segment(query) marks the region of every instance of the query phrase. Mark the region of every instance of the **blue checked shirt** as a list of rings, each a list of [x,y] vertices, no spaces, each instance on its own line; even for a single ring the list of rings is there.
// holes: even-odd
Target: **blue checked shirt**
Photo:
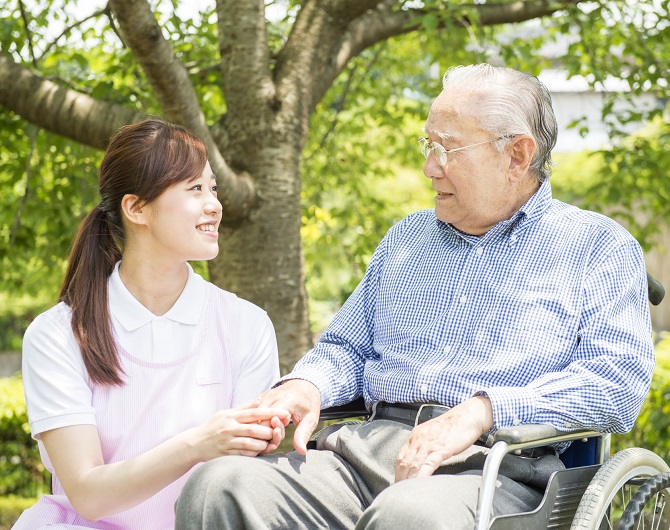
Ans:
[[[553,200],[548,180],[510,220],[499,223],[481,237],[464,234],[436,218],[433,210],[415,212],[391,228],[376,249],[363,279],[316,344],[286,378],[302,378],[315,384],[321,392],[322,407],[342,404],[363,395],[367,402],[434,402],[452,407],[478,393],[490,397],[496,428],[528,423],[549,424],[564,432],[584,428],[623,433],[631,428],[649,388],[654,362],[643,253],[635,240],[612,219]]]

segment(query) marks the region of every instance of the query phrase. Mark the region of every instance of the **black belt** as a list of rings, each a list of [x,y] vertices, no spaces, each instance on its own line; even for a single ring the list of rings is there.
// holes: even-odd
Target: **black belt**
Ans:
[[[381,401],[373,403],[370,420],[380,419],[396,421],[413,427],[439,416],[448,411],[450,407],[437,404],[413,403],[389,403]]]

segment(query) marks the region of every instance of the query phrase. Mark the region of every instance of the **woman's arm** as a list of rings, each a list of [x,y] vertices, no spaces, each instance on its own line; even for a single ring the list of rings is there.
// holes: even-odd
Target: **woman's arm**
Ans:
[[[228,454],[255,456],[280,436],[281,420],[288,414],[282,410],[263,408],[244,408],[219,411],[204,424],[181,433],[149,451],[132,459],[111,464],[104,464],[97,429],[92,425],[78,425],[59,428],[41,433],[41,439],[68,498],[80,516],[92,521],[129,509],[141,503],[183,475],[195,464]]]

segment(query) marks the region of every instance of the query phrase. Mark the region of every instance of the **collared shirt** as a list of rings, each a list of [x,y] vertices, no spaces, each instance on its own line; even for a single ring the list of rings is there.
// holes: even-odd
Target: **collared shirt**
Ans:
[[[452,407],[477,394],[487,395],[492,402],[495,428],[528,423],[549,424],[560,430],[594,429],[620,433],[631,429],[649,387],[654,361],[644,262],[639,244],[619,225],[606,217],[553,200],[548,180],[512,218],[498,224],[481,237],[467,235],[436,219],[433,209],[414,213],[390,229],[376,250],[363,279],[316,344],[285,378],[302,378],[315,384],[321,392],[322,407],[342,404],[363,395],[367,402],[435,402]]]
[[[137,506],[92,523],[82,518],[70,503],[41,440],[41,432],[78,425],[95,425],[105,464],[125,461],[146,453],[180,433],[203,424],[222,410],[247,404],[279,377],[276,340],[271,320],[262,309],[207,282],[190,269],[184,289],[172,308],[162,317],[155,316],[140,304],[123,285],[116,266],[108,281],[112,323],[125,385],[118,386],[99,385],[89,379],[79,347],[72,331],[70,308],[62,302],[38,316],[27,329],[23,343],[23,379],[31,431],[38,444],[44,466],[53,474],[52,495],[43,495],[36,504],[24,512],[14,528],[30,530],[43,527],[175,529],[174,506],[184,484],[195,467]],[[161,332],[168,332],[170,341],[161,340]]]
[[[242,299],[236,299],[232,316],[206,313],[211,292],[219,291],[188,267],[188,277],[184,289],[171,309],[162,316],[156,316],[139,302],[126,288],[119,274],[119,261],[108,279],[110,313],[114,335],[123,361],[145,367],[149,373],[153,368],[161,372],[161,367],[180,366],[202,341],[219,351],[217,356],[223,358],[225,349],[234,363],[231,374],[237,374],[224,391],[231,394],[229,403],[227,396],[218,408],[236,407],[248,403],[279,377],[276,340],[273,326],[265,311]],[[97,424],[96,411],[92,403],[91,387],[96,387],[89,380],[80,351],[71,329],[70,310],[64,303],[60,303],[37,317],[29,327],[23,341],[23,379],[32,434],[37,440],[41,432],[60,427],[83,424]],[[221,379],[197,383],[211,388],[226,386]],[[224,331],[223,324],[231,325],[234,316],[234,341]],[[132,412],[139,415],[139,406]]]
[[[119,274],[119,261],[109,279],[109,304],[117,341],[125,350],[134,352],[135,356],[147,362],[167,362],[176,360],[189,351],[194,339],[197,327],[206,299],[206,283],[198,280],[198,277],[188,263],[188,277],[184,289],[175,303],[163,316],[157,316],[144,306],[128,291]]]

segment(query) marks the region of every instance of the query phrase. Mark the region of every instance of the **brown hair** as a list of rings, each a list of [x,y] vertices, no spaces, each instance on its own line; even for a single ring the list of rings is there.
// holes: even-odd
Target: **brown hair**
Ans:
[[[123,216],[120,203],[126,194],[136,194],[142,204],[150,203],[176,182],[193,180],[201,175],[207,161],[207,149],[199,139],[180,126],[157,119],[150,119],[121,128],[111,140],[101,163],[99,175],[100,202],[83,220],[74,241],[59,299],[71,308],[71,325],[89,376],[93,382],[103,385],[122,385],[122,368],[113,334],[109,310],[108,279],[122,255],[124,240]]]

